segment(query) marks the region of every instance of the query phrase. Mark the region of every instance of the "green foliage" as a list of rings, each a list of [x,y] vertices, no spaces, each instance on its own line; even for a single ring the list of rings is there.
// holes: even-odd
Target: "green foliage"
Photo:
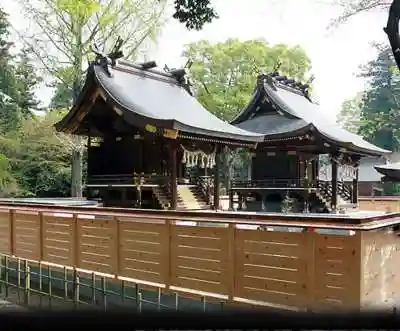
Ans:
[[[0,197],[7,197],[15,195],[18,192],[17,185],[16,181],[12,173],[11,165],[9,160],[5,155],[0,153]]]
[[[264,40],[250,40],[242,42],[236,39],[230,39],[222,43],[212,44],[204,40],[187,45],[183,53],[184,57],[193,61],[190,71],[190,75],[196,96],[201,103],[210,111],[222,119],[230,120],[247,104],[256,84],[256,78],[259,72],[271,72],[279,60],[282,64],[279,72],[304,81],[311,66],[310,61],[302,47],[296,46],[291,48],[282,44],[271,46]]]
[[[34,2],[27,0],[19,0],[25,15],[34,25],[36,29],[35,34],[31,36],[26,32],[19,35],[25,44],[35,55],[37,60],[42,64],[42,68],[56,80],[53,84],[57,89],[57,93],[52,102],[52,106],[68,106],[76,100],[79,94],[88,60],[92,59],[93,55],[91,49],[94,43],[104,52],[109,51],[118,37],[122,37],[125,58],[135,57],[146,43],[154,41],[165,21],[163,15],[167,0],[124,0],[120,1],[108,0],[101,1],[93,0],[39,0]],[[72,175],[72,196],[82,197],[82,181],[83,143],[81,139],[70,139],[69,142],[73,142]]]
[[[174,18],[185,24],[186,27],[190,30],[192,29],[199,30],[205,25],[203,24],[209,23],[214,19],[219,18],[216,12],[210,5],[210,0],[175,0],[175,12],[173,15]]]
[[[361,110],[363,106],[363,93],[358,93],[353,99],[345,100],[342,104],[341,110],[337,117],[337,123],[341,125],[345,129],[350,132],[356,133],[360,130],[361,120]]]
[[[29,196],[69,196],[70,178],[71,173],[70,164],[71,152],[65,145],[62,135],[56,133],[53,124],[59,120],[64,113],[53,111],[43,116],[33,117],[23,120],[21,127],[18,133],[10,134],[10,139],[13,143],[12,150],[8,152],[11,154],[12,168],[21,190],[20,195]]]
[[[258,73],[271,72],[279,60],[281,63],[280,72],[299,80],[305,80],[311,67],[310,61],[304,50],[299,45],[291,48],[282,44],[272,46],[263,40],[250,40],[242,42],[236,39],[230,39],[225,42],[214,44],[204,40],[187,45],[183,53],[184,58],[193,61],[190,70],[190,76],[194,92],[198,100],[211,112],[223,120],[230,121],[248,103],[253,93]],[[232,167],[237,168],[247,168],[250,159],[247,151],[240,150],[232,153],[225,149],[223,160],[222,175],[225,188],[229,187]]]
[[[392,57],[390,48],[382,48],[376,59],[368,63],[362,70],[361,76],[369,79],[369,85],[363,96],[361,111],[361,123],[359,131],[366,139],[377,145],[390,150],[398,150],[400,146],[400,125],[399,121],[400,109],[399,99],[400,77],[397,71],[393,70],[394,62]]]
[[[16,56],[11,56],[9,51],[13,44],[8,41],[10,30],[10,26],[7,20],[7,16],[0,8],[0,101],[0,130],[3,131],[15,130],[18,126],[22,117],[26,117],[30,116],[33,109],[37,109],[38,102],[34,94],[34,89],[41,80],[36,73],[29,58],[29,52],[24,50]]]

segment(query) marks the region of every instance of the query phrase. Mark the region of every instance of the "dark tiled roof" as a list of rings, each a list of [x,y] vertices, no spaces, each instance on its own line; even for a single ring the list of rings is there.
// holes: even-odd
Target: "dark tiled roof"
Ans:
[[[139,66],[125,61],[120,61],[114,67],[108,66],[109,75],[103,66],[96,64],[92,64],[87,79],[91,79],[106,93],[107,101],[111,102],[119,108],[125,121],[132,125],[137,125],[138,119],[161,128],[174,129],[188,133],[217,138],[249,142],[253,143],[263,141],[263,136],[255,133],[243,130],[221,120],[204,108],[188,91],[175,75],[152,69],[143,69]],[[81,99],[85,99],[84,95]]]
[[[292,87],[286,86],[278,82],[273,78],[268,79],[261,77],[260,83],[249,106],[244,109],[231,123],[241,128],[265,134],[265,140],[276,134],[288,135],[302,127],[308,126],[314,129],[327,139],[335,142],[339,145],[355,149],[367,154],[378,155],[390,153],[390,151],[382,149],[366,141],[360,136],[352,133],[345,130],[335,123],[326,118],[317,105],[308,98],[300,91]],[[276,111],[274,116],[257,116],[257,106],[263,98],[265,95],[280,111]],[[263,121],[271,123],[260,123]],[[265,128],[265,131],[260,130]]]

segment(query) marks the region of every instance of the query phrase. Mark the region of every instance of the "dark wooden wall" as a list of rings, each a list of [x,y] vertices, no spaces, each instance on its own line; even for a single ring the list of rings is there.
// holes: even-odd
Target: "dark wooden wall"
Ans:
[[[168,170],[168,151],[162,141],[154,140],[136,140],[132,137],[124,137],[117,141],[115,137],[106,137],[103,142],[96,146],[91,146],[88,151],[88,175],[128,174],[145,172],[144,173],[148,174],[152,173],[163,174]]]
[[[257,152],[252,162],[252,180],[277,179],[295,179],[299,178],[300,173],[299,172],[298,155],[287,155],[287,153],[277,153],[274,155],[269,155],[264,151],[262,152]]]

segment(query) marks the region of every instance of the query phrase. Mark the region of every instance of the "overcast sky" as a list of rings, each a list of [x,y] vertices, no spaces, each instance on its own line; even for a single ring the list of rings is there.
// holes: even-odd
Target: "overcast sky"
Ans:
[[[340,8],[329,5],[330,0],[212,0],[221,18],[206,26],[199,32],[187,31],[184,26],[175,21],[171,20],[164,29],[160,37],[156,48],[150,54],[148,59],[155,59],[161,68],[166,63],[171,67],[184,65],[180,55],[185,44],[202,39],[206,39],[215,42],[224,41],[229,38],[249,39],[264,38],[271,44],[284,43],[291,45],[299,44],[305,49],[312,62],[312,72],[315,76],[313,93],[321,106],[321,111],[331,118],[335,118],[344,100],[352,97],[364,87],[364,81],[356,77],[358,67],[374,57],[377,53],[370,44],[373,40],[387,42],[386,37],[382,29],[386,22],[386,13],[376,12],[361,15],[353,19],[345,25],[332,31],[325,29],[331,19],[338,15]],[[10,14],[10,21],[17,28],[23,27],[25,20],[21,17],[17,3],[11,0],[0,0],[4,10]],[[51,91],[43,88],[38,93],[43,102],[47,103],[51,96]]]

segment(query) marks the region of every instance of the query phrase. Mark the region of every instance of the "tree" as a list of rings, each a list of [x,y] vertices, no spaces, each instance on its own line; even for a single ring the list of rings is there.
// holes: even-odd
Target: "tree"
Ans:
[[[16,93],[15,85],[16,85],[13,65],[12,64],[12,57],[9,51],[13,43],[9,41],[10,27],[6,14],[0,7],[0,130],[3,131],[16,127],[19,120],[19,116],[17,106],[14,99]]]
[[[67,148],[64,140],[66,135],[55,132],[53,124],[62,118],[66,111],[54,111],[49,112],[44,116],[33,116],[23,120],[19,131],[8,135],[10,145],[7,147],[10,149],[7,153],[10,157],[13,173],[17,180],[20,188],[20,195],[27,196],[49,197],[60,196],[68,196],[70,193],[70,166],[71,150]]]
[[[22,116],[26,118],[32,116],[32,110],[39,110],[39,103],[40,103],[35,94],[35,89],[42,81],[42,77],[38,76],[37,71],[32,62],[31,56],[31,52],[27,49],[23,49],[17,57],[17,59],[14,72],[16,84],[16,94],[15,99],[20,111]]]
[[[253,93],[258,73],[263,72],[271,72],[280,60],[281,65],[279,69],[281,73],[303,81],[307,79],[311,64],[304,50],[300,46],[290,47],[281,44],[272,46],[263,40],[250,40],[242,42],[236,39],[230,39],[225,42],[212,44],[204,40],[187,45],[183,53],[184,58],[193,62],[190,68],[190,77],[196,97],[208,110],[223,120],[231,120],[249,101]],[[225,148],[223,160],[223,165],[221,173],[224,179],[225,187],[229,188],[232,166],[235,162],[237,168],[246,168],[249,161],[248,153],[240,150],[235,153],[231,153]]]
[[[377,145],[390,150],[397,150],[400,146],[400,136],[398,132],[399,123],[395,116],[400,106],[398,103],[398,92],[400,87],[399,74],[392,68],[395,64],[389,47],[380,48],[377,58],[367,64],[363,69],[361,76],[369,79],[369,85],[363,96],[361,111],[361,123],[359,133],[363,135],[366,139]]]
[[[30,116],[31,110],[37,108],[38,102],[34,94],[34,90],[41,79],[37,74],[32,64],[28,51],[23,50],[16,56],[10,55],[10,49],[14,44],[8,40],[10,32],[10,25],[7,19],[7,15],[0,9],[0,130],[5,131],[16,129],[22,117]]]
[[[337,122],[345,129],[349,131],[357,134],[360,128],[361,112],[363,100],[363,92],[359,92],[353,99],[345,100],[342,104],[341,110],[337,117]]]
[[[108,50],[115,41],[117,36],[121,37],[124,42],[125,57],[135,57],[145,42],[153,42],[164,22],[163,14],[167,0],[125,0],[121,1],[107,0],[100,1],[94,0],[39,0],[34,2],[26,0],[19,0],[26,16],[34,23],[36,30],[34,36],[29,36],[26,32],[20,35],[26,46],[34,53],[44,69],[71,91],[74,102],[80,91],[87,61],[91,58],[91,46],[95,41],[99,48],[104,51]],[[84,144],[81,138],[74,137],[75,147],[72,154],[72,185],[71,190],[72,196],[82,196],[82,157]]]
[[[214,19],[218,18],[216,11],[212,8],[210,4],[210,0],[175,0],[175,12],[173,15],[174,18],[185,24],[185,25],[189,30],[192,29],[199,30],[203,27],[205,23],[210,23]]]
[[[279,61],[281,62],[280,71],[284,74],[303,81],[307,79],[311,64],[305,52],[301,47],[297,46],[291,48],[282,44],[271,46],[264,40],[250,40],[242,42],[236,39],[230,39],[225,42],[212,44],[204,40],[187,45],[183,53],[184,57],[192,62],[190,69],[190,76],[196,96],[203,105],[221,119],[230,120],[247,104],[254,90],[257,74],[261,72],[271,72]]]

